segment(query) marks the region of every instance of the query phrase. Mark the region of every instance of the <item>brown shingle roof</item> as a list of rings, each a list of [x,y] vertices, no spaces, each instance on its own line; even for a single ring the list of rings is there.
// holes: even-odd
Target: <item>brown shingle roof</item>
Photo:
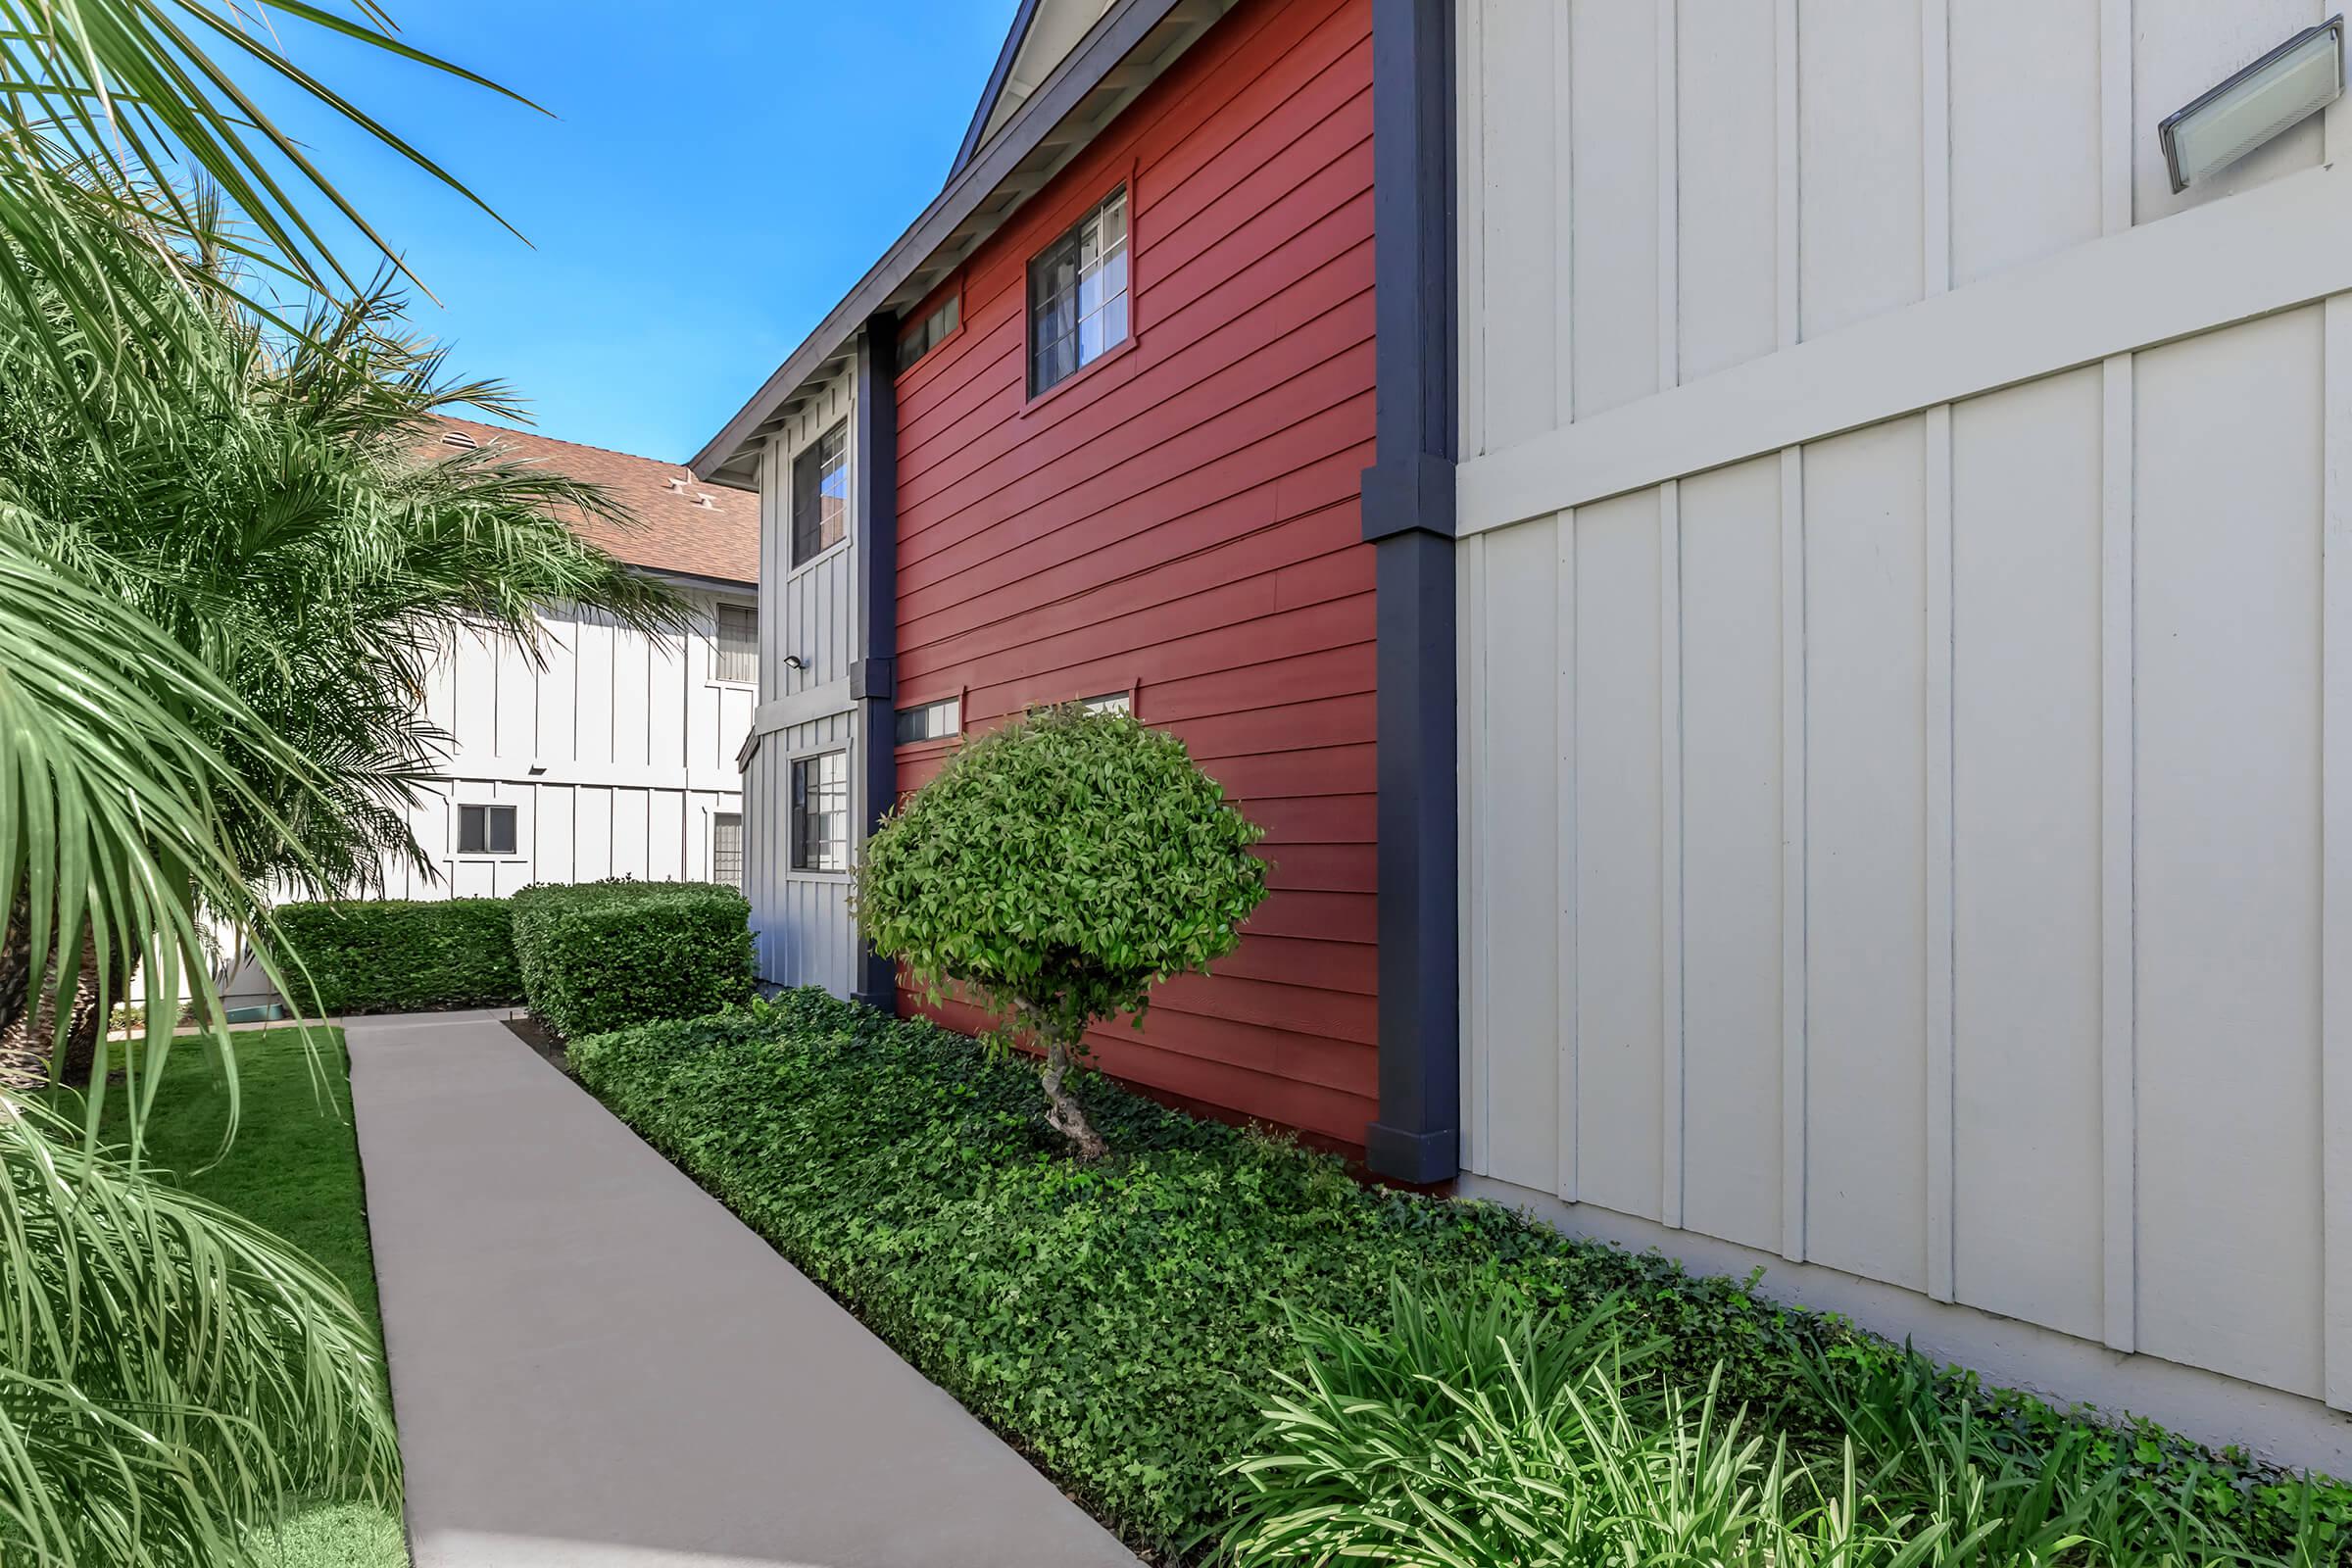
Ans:
[[[514,461],[537,464],[568,477],[598,484],[639,520],[637,528],[619,528],[592,519],[574,520],[575,531],[622,561],[643,567],[751,585],[759,575],[759,497],[731,488],[688,482],[686,469],[669,464],[487,423],[443,416],[440,423]]]

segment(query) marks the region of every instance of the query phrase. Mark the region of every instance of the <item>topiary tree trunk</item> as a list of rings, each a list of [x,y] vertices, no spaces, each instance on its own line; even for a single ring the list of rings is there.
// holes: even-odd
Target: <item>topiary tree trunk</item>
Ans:
[[[1070,1141],[1080,1159],[1093,1162],[1107,1153],[1106,1144],[1094,1128],[1066,1082],[1076,1065],[1077,1044],[1052,1035],[1044,1041],[1045,1064],[1041,1073],[1041,1083],[1048,1104],[1047,1119],[1050,1125]]]

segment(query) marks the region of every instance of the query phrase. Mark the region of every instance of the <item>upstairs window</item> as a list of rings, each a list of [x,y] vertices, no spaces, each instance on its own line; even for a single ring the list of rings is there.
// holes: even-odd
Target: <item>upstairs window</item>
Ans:
[[[960,698],[948,698],[912,708],[898,710],[895,715],[895,738],[897,744],[904,745],[949,738],[958,733],[960,728]]]
[[[791,565],[798,566],[838,544],[846,537],[848,502],[847,426],[844,420],[805,449],[794,460],[792,492]]]
[[[516,851],[516,808],[513,806],[468,805],[460,807],[458,854],[463,855],[514,855]]]
[[[951,294],[944,302],[899,340],[897,368],[902,371],[909,368],[955,331],[959,323],[960,295]]]
[[[796,760],[792,764],[791,840],[791,867],[801,871],[839,872],[848,870],[850,800],[846,752],[837,751]]]
[[[756,685],[758,680],[758,619],[756,608],[747,606],[723,604],[717,607],[713,658],[712,679],[722,683]]]
[[[1028,280],[1030,334],[1029,393],[1034,398],[1128,339],[1128,194],[1124,185],[1104,199],[1030,264]]]

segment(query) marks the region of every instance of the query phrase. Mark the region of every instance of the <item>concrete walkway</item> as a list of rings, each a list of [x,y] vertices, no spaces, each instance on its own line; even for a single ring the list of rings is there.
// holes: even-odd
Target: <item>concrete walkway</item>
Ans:
[[[1136,1558],[953,1400],[927,1382],[489,1012],[350,1020],[354,1102],[404,1459],[416,1568],[1135,1568]]]

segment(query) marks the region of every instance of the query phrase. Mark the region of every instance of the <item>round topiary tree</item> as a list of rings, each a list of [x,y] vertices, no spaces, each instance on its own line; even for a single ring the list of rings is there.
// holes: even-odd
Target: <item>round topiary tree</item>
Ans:
[[[1201,971],[1238,946],[1237,926],[1264,897],[1266,865],[1249,852],[1263,832],[1226,803],[1221,787],[1198,768],[1176,737],[1147,729],[1130,716],[1066,706],[1037,710],[965,746],[937,776],[888,815],[869,841],[858,874],[856,909],[874,948],[899,957],[935,1001],[949,983],[985,1004],[1003,1024],[993,1043],[1023,1039],[1040,1050],[1049,1122],[1090,1160],[1105,1147],[1067,1087],[1091,1024],[1126,1011],[1141,1025],[1152,985],[1181,972]]]

